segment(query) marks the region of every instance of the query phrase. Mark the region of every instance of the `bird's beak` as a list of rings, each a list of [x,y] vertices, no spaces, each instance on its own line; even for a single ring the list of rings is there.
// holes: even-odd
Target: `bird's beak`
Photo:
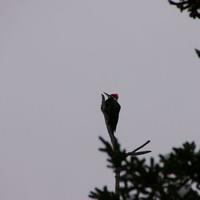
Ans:
[[[111,97],[111,95],[105,92],[103,92],[107,97]]]

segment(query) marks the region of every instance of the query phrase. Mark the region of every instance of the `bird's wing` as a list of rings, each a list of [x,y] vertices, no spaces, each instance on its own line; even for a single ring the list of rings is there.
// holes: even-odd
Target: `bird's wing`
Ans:
[[[108,99],[105,103],[106,104],[105,107],[106,108],[105,111],[105,118],[107,118],[107,123],[112,127],[110,128],[114,131],[112,132],[115,132],[117,125],[119,117],[119,113],[121,108],[120,104],[115,100],[112,98]],[[110,102],[111,101],[113,102]]]

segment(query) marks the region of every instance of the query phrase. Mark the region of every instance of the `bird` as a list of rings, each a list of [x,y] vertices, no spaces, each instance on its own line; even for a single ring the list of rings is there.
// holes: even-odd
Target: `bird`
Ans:
[[[104,92],[102,95],[102,99],[101,110],[104,115],[106,125],[108,132],[110,135],[114,136],[114,133],[116,130],[117,125],[119,117],[119,113],[121,108],[120,104],[118,102],[119,95],[116,93],[109,94]],[[107,97],[106,101],[105,99],[104,93],[107,96]]]

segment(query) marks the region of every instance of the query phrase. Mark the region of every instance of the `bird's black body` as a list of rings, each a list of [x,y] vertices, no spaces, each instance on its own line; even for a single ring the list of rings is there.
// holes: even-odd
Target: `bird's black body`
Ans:
[[[195,48],[196,53],[200,59],[200,50],[196,49]]]
[[[111,95],[109,95],[105,93],[108,97],[108,98],[106,101],[104,95],[102,95],[102,102],[101,109],[104,115],[105,120],[107,128],[109,133],[114,134],[114,133],[116,130],[117,125],[119,117],[119,114],[121,107],[116,98],[115,98]]]

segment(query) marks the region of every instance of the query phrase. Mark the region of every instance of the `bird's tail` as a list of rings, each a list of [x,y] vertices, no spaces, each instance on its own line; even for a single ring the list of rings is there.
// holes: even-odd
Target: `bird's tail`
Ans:
[[[117,140],[114,134],[114,132],[108,125],[107,128],[111,141],[111,142],[114,148],[116,146]]]

